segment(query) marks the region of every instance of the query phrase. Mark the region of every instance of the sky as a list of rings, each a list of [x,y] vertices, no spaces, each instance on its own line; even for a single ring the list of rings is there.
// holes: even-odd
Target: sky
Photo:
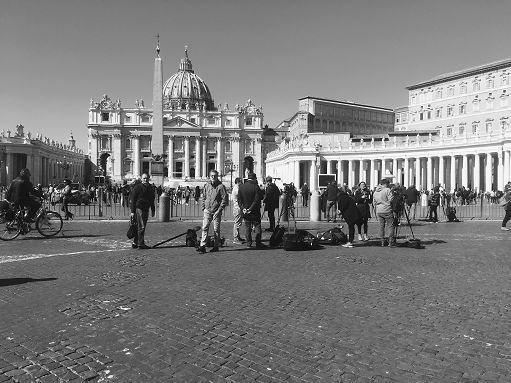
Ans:
[[[263,107],[264,123],[272,128],[298,111],[298,99],[307,96],[349,101],[390,108],[408,105],[406,87],[442,74],[511,57],[511,51],[504,49],[511,34],[511,1],[504,0],[250,0],[0,0],[0,130],[14,130],[18,123],[34,134],[38,133],[61,142],[66,142],[72,132],[79,148],[86,149],[89,99],[99,100],[104,93],[113,100],[120,98],[124,107],[133,107],[136,99],[144,99],[146,107],[151,105],[156,36],[160,35],[161,55],[165,80],[177,72],[186,45],[196,74],[207,83],[216,104],[243,104],[249,99]]]

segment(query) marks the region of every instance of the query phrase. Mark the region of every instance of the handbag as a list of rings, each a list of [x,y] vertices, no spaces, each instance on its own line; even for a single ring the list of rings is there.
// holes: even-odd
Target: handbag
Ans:
[[[137,225],[136,221],[134,217],[131,217],[130,220],[129,227],[127,233],[127,237],[128,239],[132,239],[136,236],[137,232]]]

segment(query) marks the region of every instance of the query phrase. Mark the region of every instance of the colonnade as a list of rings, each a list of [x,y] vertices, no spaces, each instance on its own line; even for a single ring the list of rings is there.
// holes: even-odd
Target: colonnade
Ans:
[[[376,186],[381,178],[388,177],[394,182],[406,186],[414,185],[419,189],[430,189],[437,185],[442,185],[447,190],[452,191],[463,186],[478,191],[503,190],[505,184],[511,180],[511,150],[499,150],[483,153],[437,154],[419,154],[385,158],[351,158],[347,156],[338,157],[326,155],[319,155],[315,159],[305,160],[289,160],[290,166],[283,168],[290,175],[282,177],[284,182],[293,182],[300,187],[305,181],[314,188],[318,187],[318,175],[323,174],[335,175],[338,183],[345,184],[351,187],[363,181],[372,188]]]

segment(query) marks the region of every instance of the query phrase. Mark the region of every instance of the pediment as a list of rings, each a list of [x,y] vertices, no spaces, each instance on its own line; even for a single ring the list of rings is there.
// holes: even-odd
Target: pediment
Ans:
[[[191,122],[180,117],[176,117],[169,120],[165,121],[163,125],[164,127],[173,128],[178,128],[182,129],[191,128],[201,128],[196,124]]]

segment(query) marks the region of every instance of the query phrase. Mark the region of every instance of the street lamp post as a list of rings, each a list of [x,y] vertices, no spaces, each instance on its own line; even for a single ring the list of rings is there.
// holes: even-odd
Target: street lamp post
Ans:
[[[231,162],[226,162],[225,165],[225,173],[230,173],[230,188],[232,191],[233,182],[232,177],[233,179],[233,171],[237,170],[237,165],[235,165]]]
[[[62,161],[57,161],[57,166],[62,169],[64,170],[64,177],[67,178],[67,172],[70,168],[70,163],[68,162],[67,161],[65,156],[64,156]]]

